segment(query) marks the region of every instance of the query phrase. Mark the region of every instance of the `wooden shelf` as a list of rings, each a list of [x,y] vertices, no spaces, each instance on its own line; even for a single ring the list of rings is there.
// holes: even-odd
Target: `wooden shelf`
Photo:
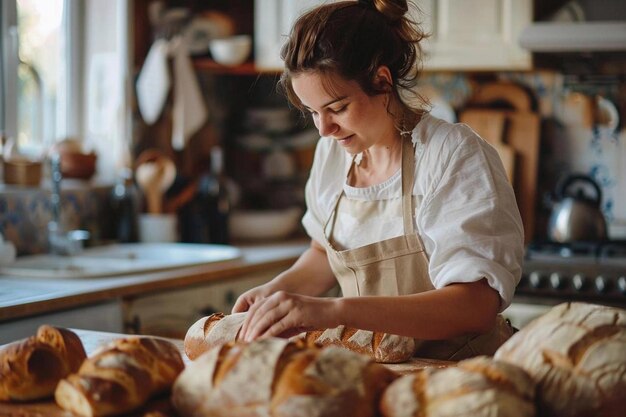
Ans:
[[[230,75],[248,75],[271,74],[280,74],[281,70],[275,69],[277,70],[258,69],[255,65],[253,61],[248,61],[242,64],[235,66],[228,66],[222,65],[208,58],[195,58],[193,62],[195,69],[201,71],[206,71],[217,74]]]

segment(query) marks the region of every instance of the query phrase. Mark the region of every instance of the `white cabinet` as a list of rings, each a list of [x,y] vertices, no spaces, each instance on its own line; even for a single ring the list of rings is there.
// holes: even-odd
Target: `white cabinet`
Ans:
[[[518,46],[518,38],[523,28],[532,22],[532,0],[416,0],[422,13],[418,14],[413,8],[410,13],[432,35],[424,44],[425,53],[424,70],[518,70],[531,68],[531,54]],[[293,23],[303,11],[319,4],[326,3],[333,0],[255,0],[255,46],[256,66],[263,70],[279,70],[284,67],[280,57],[280,50]]]
[[[125,332],[157,335],[178,338],[184,338],[187,329],[198,319],[214,312],[230,313],[236,299],[243,293],[249,289],[265,283],[286,269],[282,268],[271,268],[260,272],[248,274],[239,278],[230,278],[226,280],[192,287],[124,300],[124,321],[126,325]]]
[[[423,28],[432,35],[424,44],[424,69],[429,70],[522,70],[531,68],[531,54],[518,46],[518,39],[521,32],[532,20],[532,0],[417,0],[422,13],[415,20],[423,22]],[[411,10],[415,18],[415,10]]]
[[[118,333],[122,333],[123,327],[122,306],[120,301],[119,300],[98,304],[26,318],[8,322],[0,323],[0,345],[33,335],[39,326],[45,324],[61,327],[94,330]]]
[[[254,5],[254,33],[255,43],[254,47],[255,59],[255,64],[258,69],[265,70],[279,70],[283,68],[283,63],[280,57],[280,50],[288,35],[294,22],[303,12],[323,2],[322,0],[255,0]]]

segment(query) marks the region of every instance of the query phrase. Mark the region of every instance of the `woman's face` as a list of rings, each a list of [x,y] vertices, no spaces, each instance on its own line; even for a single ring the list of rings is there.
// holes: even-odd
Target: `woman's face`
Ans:
[[[356,154],[376,145],[385,145],[395,138],[396,132],[392,118],[387,111],[387,94],[369,96],[362,90],[357,82],[344,79],[336,75],[322,75],[312,72],[298,74],[291,79],[293,89],[305,108],[312,114],[313,120],[321,136],[329,137],[337,140],[350,154]],[[333,91],[329,92],[329,84]]]

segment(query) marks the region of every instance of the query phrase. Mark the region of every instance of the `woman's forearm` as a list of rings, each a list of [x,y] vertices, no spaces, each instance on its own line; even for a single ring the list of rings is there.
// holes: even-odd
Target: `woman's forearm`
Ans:
[[[283,291],[312,296],[318,296],[323,294],[335,286],[337,282],[331,269],[324,248],[317,242],[312,240],[311,246],[301,255],[294,265],[274,278],[269,284],[273,292],[282,290]]]
[[[447,339],[469,333],[484,333],[492,329],[499,306],[499,294],[487,284],[486,280],[472,283],[453,284],[444,288],[411,295],[392,297],[354,297],[335,300],[335,313],[340,323],[350,327],[414,337],[420,339],[436,340]]]

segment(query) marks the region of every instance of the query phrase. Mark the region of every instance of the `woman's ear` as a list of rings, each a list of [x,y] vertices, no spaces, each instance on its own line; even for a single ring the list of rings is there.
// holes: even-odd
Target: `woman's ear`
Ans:
[[[388,67],[383,65],[378,68],[374,77],[374,84],[377,89],[387,92],[390,92],[393,85],[393,80],[390,71]]]

